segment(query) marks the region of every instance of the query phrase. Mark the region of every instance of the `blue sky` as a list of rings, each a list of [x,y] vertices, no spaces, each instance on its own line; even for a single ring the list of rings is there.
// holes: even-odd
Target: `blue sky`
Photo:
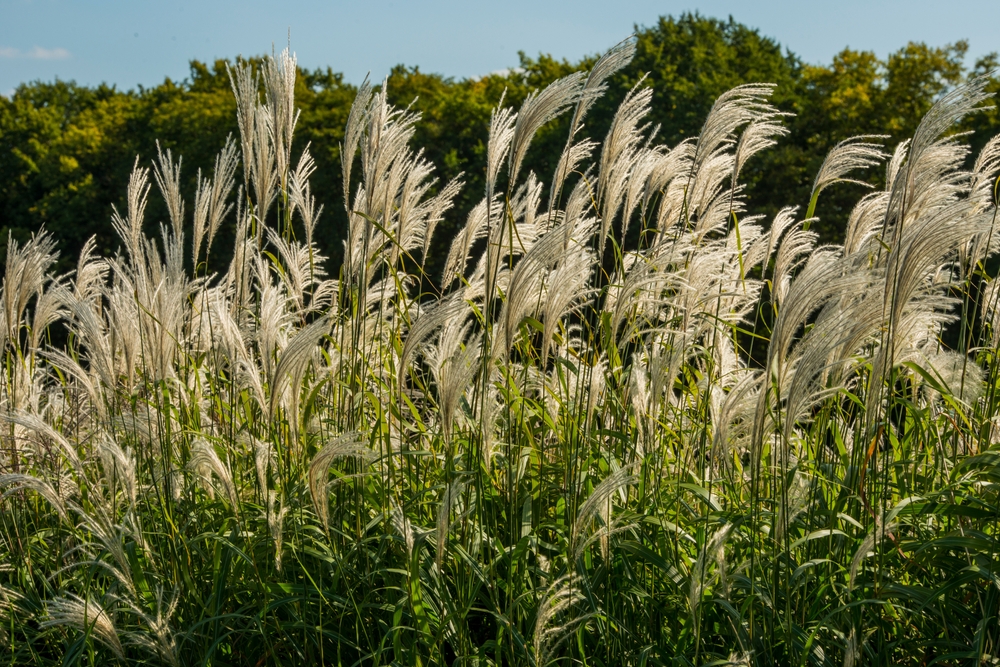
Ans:
[[[19,82],[60,78],[90,85],[106,81],[124,89],[187,77],[189,60],[260,54],[285,45],[290,30],[292,47],[305,67],[329,66],[344,73],[348,81],[359,82],[368,71],[378,80],[395,64],[419,65],[422,70],[457,77],[477,76],[516,65],[519,49],[533,55],[543,52],[571,60],[606,49],[630,34],[635,24],[650,25],[658,16],[698,10],[704,15],[724,18],[730,16],[774,38],[809,62],[824,63],[844,47],[873,50],[881,57],[913,40],[939,46],[964,38],[970,41],[970,59],[1000,48],[1000,0],[839,0],[835,2],[706,0],[702,1],[590,0],[551,3],[544,0],[506,0],[499,2],[436,0],[279,1],[241,0],[160,1],[132,0],[0,0],[0,94],[8,94]]]

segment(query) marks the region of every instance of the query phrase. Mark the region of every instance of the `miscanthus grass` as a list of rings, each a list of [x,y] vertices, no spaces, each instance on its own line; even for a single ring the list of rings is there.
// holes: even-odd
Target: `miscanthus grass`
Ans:
[[[767,84],[741,85],[717,99],[698,138],[665,147],[645,120],[652,98],[646,87],[628,93],[603,144],[581,137],[588,110],[634,49],[625,41],[585,73],[558,80],[514,109],[500,103],[489,126],[485,196],[453,239],[442,277],[423,273],[431,238],[463,183],[438,183],[428,161],[410,145],[418,115],[387,104],[384,90],[362,85],[346,127],[342,166],[349,221],[342,267],[333,275],[311,239],[323,219],[310,193],[311,157],[293,153],[295,60],[289,54],[231,70],[241,135],[223,148],[211,176],[200,177],[193,206],[181,197],[181,159],[162,150],[150,169],[138,163],[114,219],[123,250],[101,258],[88,243],[71,275],[54,274],[54,241],[45,233],[9,246],[0,299],[0,434],[0,656],[6,664],[329,665],[968,665],[1000,662],[1000,393],[997,251],[998,138],[973,160],[952,125],[987,101],[978,78],[940,99],[910,141],[892,149],[871,136],[845,139],[823,163],[805,216],[789,207],[770,220],[749,214],[739,177],[747,162],[786,133]],[[841,246],[820,246],[808,223],[823,212],[821,191],[883,164],[888,187],[859,199]],[[523,160],[539,127],[569,113],[571,132],[552,175],[526,172]],[[170,215],[155,238],[146,237],[145,207],[155,188]],[[212,247],[221,223],[235,219],[235,248]],[[205,258],[224,250],[233,258],[224,274],[208,274]],[[53,324],[68,331],[65,347],[47,343]]]

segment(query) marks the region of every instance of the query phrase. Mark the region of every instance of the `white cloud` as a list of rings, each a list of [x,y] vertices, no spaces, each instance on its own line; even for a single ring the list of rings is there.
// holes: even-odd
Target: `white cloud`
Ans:
[[[68,59],[71,55],[67,49],[59,47],[52,49],[47,49],[36,46],[29,52],[28,57],[36,59],[53,60]]]
[[[59,47],[51,49],[35,46],[32,49],[24,51],[13,47],[0,47],[0,58],[15,59],[25,58],[26,59],[49,60],[59,60],[71,57],[70,53],[67,49]]]
[[[511,67],[495,70],[484,76],[490,76],[494,75],[504,77],[509,76],[513,74],[519,74],[525,72],[524,68],[520,67]]]

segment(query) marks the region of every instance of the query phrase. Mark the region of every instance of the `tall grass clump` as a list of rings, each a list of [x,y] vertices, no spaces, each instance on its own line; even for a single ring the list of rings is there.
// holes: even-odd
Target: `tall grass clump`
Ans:
[[[231,70],[240,132],[199,182],[192,207],[181,197],[181,160],[162,150],[150,169],[137,163],[114,221],[122,251],[102,258],[89,243],[72,274],[55,275],[54,241],[42,230],[24,245],[10,241],[1,293],[0,652],[6,664],[330,665],[972,665],[1000,661],[1000,376],[996,225],[1000,137],[973,160],[953,126],[987,100],[979,78],[941,97],[910,140],[889,151],[876,137],[847,138],[825,160],[804,218],[791,206],[769,220],[749,214],[739,177],[747,163],[786,134],[768,84],[743,84],[717,99],[698,137],[665,147],[645,121],[653,97],[641,84],[626,94],[603,144],[584,137],[587,112],[634,51],[625,41],[584,74],[574,74],[530,95],[517,110],[499,104],[489,126],[485,193],[452,241],[443,276],[423,272],[433,234],[463,184],[436,182],[430,162],[410,145],[418,115],[387,103],[385,87],[360,86],[341,148],[348,226],[343,266],[333,274],[311,240],[323,219],[310,191],[311,156],[293,151],[295,58],[287,54]],[[884,163],[886,187],[858,200],[841,246],[819,245],[808,224],[824,211],[820,191]],[[569,136],[552,175],[525,172],[524,159],[539,128],[562,113],[571,116]],[[154,185],[170,216],[151,237],[143,213]],[[217,230],[235,220],[235,247],[212,246]],[[208,256],[231,258],[225,273],[208,273]]]

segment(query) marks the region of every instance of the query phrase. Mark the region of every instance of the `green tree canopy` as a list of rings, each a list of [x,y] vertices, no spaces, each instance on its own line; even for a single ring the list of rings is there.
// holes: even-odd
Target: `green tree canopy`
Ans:
[[[772,214],[785,205],[807,205],[813,178],[826,153],[840,140],[859,134],[886,134],[889,149],[910,133],[937,97],[971,75],[991,73],[997,64],[996,54],[981,59],[969,70],[964,63],[967,46],[964,42],[938,47],[912,42],[882,60],[870,52],[845,49],[827,65],[808,64],[756,30],[737,22],[687,14],[659,19],[653,26],[636,27],[637,57],[611,83],[611,89],[588,115],[584,132],[598,139],[605,136],[620,99],[636,84],[653,88],[653,109],[648,122],[671,145],[698,133],[716,96],[747,81],[776,83],[775,103],[787,113],[788,136],[743,172],[754,211]],[[125,92],[105,85],[90,88],[63,81],[22,84],[9,99],[0,97],[0,251],[10,234],[21,240],[44,225],[59,238],[64,258],[74,257],[91,234],[105,252],[118,246],[110,224],[112,206],[122,207],[128,173],[136,162],[148,166],[159,146],[183,157],[185,196],[192,197],[199,170],[207,176],[228,135],[238,135],[226,60],[208,64],[193,60],[188,79]],[[500,100],[516,107],[533,90],[594,63],[596,55],[575,62],[521,53],[519,65],[507,72],[460,81],[400,65],[386,78],[391,102],[422,113],[414,141],[436,167],[440,185],[461,174],[466,185],[448,219],[440,226],[435,247],[442,250],[484,190],[485,140],[491,111]],[[295,97],[300,110],[296,154],[308,143],[318,167],[312,184],[324,211],[316,239],[333,262],[339,262],[345,223],[339,153],[343,130],[356,88],[331,69],[299,70]],[[524,165],[547,182],[566,137],[569,119],[563,116],[537,134]],[[848,185],[825,192],[817,210],[817,228],[826,239],[837,239],[859,187]],[[981,113],[966,124],[975,147],[1000,129],[996,110]],[[146,220],[154,226],[167,216],[155,197]],[[881,173],[861,175],[878,184]],[[233,233],[232,218],[220,234]],[[220,267],[226,258],[215,257],[212,265]],[[1000,82],[993,78],[991,88],[1000,91]]]

